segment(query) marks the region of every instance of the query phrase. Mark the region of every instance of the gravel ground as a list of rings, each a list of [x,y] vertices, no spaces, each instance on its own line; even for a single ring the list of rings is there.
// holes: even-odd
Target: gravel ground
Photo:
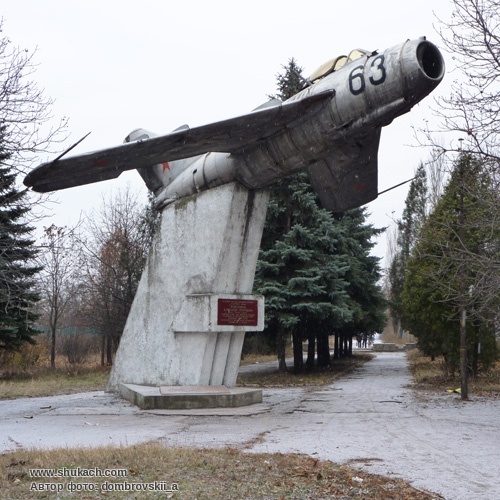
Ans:
[[[64,396],[0,401],[0,451],[31,447],[44,448],[122,444],[127,445],[154,440],[173,446],[222,447],[227,445],[250,452],[296,452],[355,466],[377,474],[409,480],[414,487],[433,491],[453,500],[493,500],[500,497],[500,401],[474,398],[469,402],[461,402],[458,396],[443,391],[443,395],[425,394],[409,389],[411,381],[404,353],[378,353],[375,358],[345,378],[318,390],[303,388],[264,390],[264,403],[250,408],[182,412],[154,411],[141,411],[113,394],[98,392]]]

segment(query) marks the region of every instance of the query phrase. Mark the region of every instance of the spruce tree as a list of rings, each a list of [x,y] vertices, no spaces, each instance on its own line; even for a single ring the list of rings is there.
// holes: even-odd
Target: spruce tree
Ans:
[[[301,372],[303,365],[302,341],[307,339],[313,348],[316,340],[328,344],[328,336],[336,326],[340,326],[351,319],[351,312],[348,306],[347,284],[345,277],[348,270],[347,258],[339,250],[339,241],[344,237],[341,226],[337,225],[329,212],[319,207],[306,174],[298,174],[274,190],[270,202],[256,275],[255,288],[266,297],[267,333],[276,335],[280,361],[284,370],[284,338],[289,334],[293,335],[294,357],[294,369]]]
[[[335,333],[335,357],[351,356],[352,352],[352,338],[359,335],[371,335],[382,330],[386,322],[385,310],[387,306],[380,284],[381,275],[380,258],[374,256],[370,253],[374,246],[373,238],[381,234],[385,229],[378,229],[367,223],[367,212],[365,208],[356,208],[335,216],[336,224],[342,227],[344,237],[340,242],[339,250],[346,257],[348,265],[348,271],[345,278],[348,283],[346,290],[349,297],[349,307],[351,311],[351,319],[338,326],[333,328]]]
[[[16,176],[6,164],[9,157],[2,146],[5,128],[1,128],[0,133],[0,349],[11,350],[19,348],[24,342],[35,343],[33,336],[37,333],[32,327],[33,323],[37,317],[34,311],[34,306],[39,299],[35,289],[34,275],[41,269],[33,263],[37,252],[33,245],[34,241],[30,236],[33,229],[26,222],[26,216],[30,210],[26,202],[26,191],[20,191],[16,186]]]
[[[336,332],[352,335],[360,330],[371,332],[383,328],[384,303],[378,281],[380,274],[378,259],[368,256],[372,247],[371,238],[380,232],[366,224],[366,213],[362,210],[355,210],[336,216],[322,208],[305,172],[299,173],[279,181],[272,188],[255,281],[255,290],[266,296],[266,334],[276,338],[280,369],[285,370],[285,338],[291,334],[293,339],[295,371],[303,371],[302,341],[307,339],[309,343],[307,362],[307,367],[312,368],[317,350],[318,364],[324,366],[330,364],[329,336]],[[301,90],[304,80],[301,76],[302,70],[292,58],[284,69],[286,73],[278,76],[278,94],[276,98],[286,100]]]

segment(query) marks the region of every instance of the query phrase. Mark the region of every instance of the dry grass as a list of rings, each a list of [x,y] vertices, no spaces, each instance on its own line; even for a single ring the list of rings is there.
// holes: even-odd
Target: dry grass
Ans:
[[[446,372],[444,361],[442,357],[437,357],[433,362],[429,356],[424,356],[421,352],[416,349],[408,353],[408,358],[410,370],[412,374],[415,388],[439,392],[443,392],[449,390],[453,390],[460,387],[460,378],[459,374],[450,374]],[[500,397],[500,361],[497,361],[495,365],[487,372],[470,379],[468,384],[469,394],[484,397]]]
[[[335,360],[330,367],[323,369],[316,369],[310,372],[298,373],[294,373],[292,369],[286,372],[279,372],[276,370],[272,372],[260,373],[241,374],[238,378],[237,385],[248,387],[302,387],[321,386],[331,384],[337,379],[349,373],[361,365],[373,358],[373,355],[365,353],[357,353],[351,358]]]
[[[70,364],[64,356],[60,355],[56,356],[56,368],[50,368],[50,355],[46,340],[42,338],[40,342],[34,345],[25,344],[19,352],[0,353],[0,399],[11,399],[25,397],[39,397],[68,394],[91,391],[104,390],[109,377],[110,368],[101,366],[99,353],[89,354],[83,362]]]
[[[52,371],[45,369],[38,372],[27,377],[9,377],[5,379],[0,379],[0,399],[12,399],[24,397],[41,397],[55,395],[70,394],[82,392],[102,390],[105,388],[109,377],[109,369],[101,368],[96,366],[70,370],[62,368]]]
[[[123,448],[112,448],[41,451],[19,451],[0,455],[0,486],[2,498],[22,500],[36,498],[80,499],[111,498],[143,499],[148,498],[229,499],[331,499],[368,498],[372,500],[411,499],[425,500],[442,497],[417,490],[400,480],[389,479],[369,474],[356,469],[300,455],[262,454],[243,453],[234,449],[215,450],[182,448],[168,449],[158,444],[147,444]],[[118,478],[93,477],[69,477],[36,479],[30,476],[29,469],[38,468],[58,469],[67,476],[79,467],[81,471],[85,469],[107,471],[126,468],[126,476]],[[129,486],[128,494],[121,491],[102,491],[106,483],[112,485],[121,484]],[[129,492],[137,484],[156,486],[157,491]],[[59,493],[34,491],[34,487],[61,488]],[[78,487],[81,491],[72,494],[69,489]],[[171,489],[174,484],[172,493],[165,493],[165,489]],[[83,488],[94,490],[82,493]]]
[[[44,367],[33,369],[26,375],[7,375],[0,378],[0,399],[12,399],[24,397],[39,397],[77,393],[82,392],[104,390],[109,377],[109,368],[101,368],[96,360],[83,365],[71,366],[61,363],[61,367],[54,370]],[[371,354],[357,354],[352,358],[336,360],[334,364],[327,369],[298,374],[291,371],[283,373],[276,371],[269,373],[255,373],[243,375],[238,378],[238,386],[253,387],[310,387],[326,385],[331,383],[338,378],[348,373],[360,365],[371,359]],[[276,360],[275,356],[269,357],[250,357],[246,360],[250,363],[272,361]]]
[[[242,357],[240,364],[242,366],[250,365],[251,364],[268,362],[272,361],[276,361],[277,358],[275,354],[268,355],[252,354],[247,354]]]
[[[65,499],[125,498],[129,499],[158,498],[219,499],[235,498],[256,499],[327,499],[368,498],[372,500],[437,499],[442,497],[417,490],[402,481],[368,474],[357,469],[301,455],[253,454],[233,449],[216,450],[183,448],[168,449],[157,443],[127,447],[112,447],[93,449],[23,450],[0,454],[0,489],[2,498],[20,500],[36,498]],[[4,398],[29,397],[103,389],[107,381],[109,371],[90,366],[71,371],[64,367],[54,373],[44,370],[36,376],[0,381],[0,393]],[[292,373],[270,373],[250,375],[242,378],[245,385],[271,386],[317,386],[331,383],[370,359],[371,355],[357,354],[353,359],[339,360],[331,369],[296,375]],[[30,477],[29,469],[48,468],[70,473],[79,468],[79,477],[38,478]],[[82,470],[107,471],[126,468],[126,477],[91,477],[82,475]],[[138,485],[152,488],[152,491],[131,492]],[[113,491],[104,491],[106,483],[115,486]],[[164,492],[175,484],[173,492]],[[57,493],[47,488],[59,489]]]
[[[415,384],[422,387],[428,384],[432,386],[438,386],[446,381],[448,377],[445,372],[442,358],[436,358],[433,362],[430,357],[424,356],[419,350],[415,349],[408,352],[407,358],[408,357],[409,366]]]

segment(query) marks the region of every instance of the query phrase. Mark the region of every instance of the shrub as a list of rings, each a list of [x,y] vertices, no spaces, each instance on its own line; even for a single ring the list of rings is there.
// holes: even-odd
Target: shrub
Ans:
[[[95,342],[93,338],[86,335],[77,334],[76,333],[61,337],[60,342],[60,351],[67,359],[68,363],[72,365],[85,363],[88,359],[89,355],[93,352]]]

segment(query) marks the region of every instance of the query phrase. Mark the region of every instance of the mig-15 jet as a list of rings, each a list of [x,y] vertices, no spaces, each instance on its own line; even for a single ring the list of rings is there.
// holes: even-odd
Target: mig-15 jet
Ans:
[[[53,191],[115,178],[126,170],[137,169],[148,187],[156,196],[156,206],[161,208],[182,198],[226,183],[237,182],[250,189],[266,188],[281,178],[305,169],[324,208],[336,212],[363,205],[377,198],[377,158],[381,128],[408,111],[434,89],[444,77],[444,60],[438,48],[424,38],[410,40],[381,52],[357,50],[326,63],[305,81],[304,89],[286,101],[272,100],[246,115],[192,128],[184,126],[167,135],[157,136],[140,129],[131,133],[124,144],[99,151],[55,160],[38,166],[26,176],[24,183],[37,192]]]

